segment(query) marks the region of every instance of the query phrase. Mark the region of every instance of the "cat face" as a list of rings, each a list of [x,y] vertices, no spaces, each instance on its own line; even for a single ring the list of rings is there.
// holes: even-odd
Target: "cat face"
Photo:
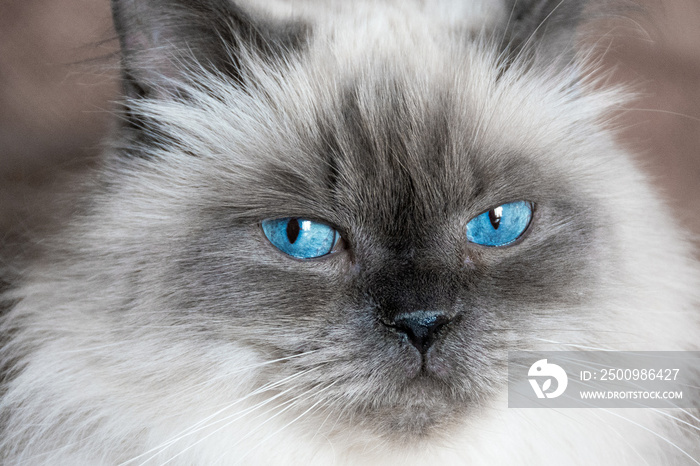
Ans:
[[[596,202],[567,183],[561,170],[554,176],[536,155],[517,153],[515,147],[480,146],[473,138],[472,120],[448,103],[459,98],[415,99],[415,91],[392,84],[392,89],[351,90],[315,121],[316,139],[307,134],[293,137],[308,145],[264,160],[252,181],[260,186],[256,189],[233,178],[221,190],[220,205],[244,202],[258,203],[255,216],[238,217],[226,208],[206,209],[196,221],[200,228],[183,247],[189,260],[174,272],[187,304],[194,302],[201,319],[216,317],[218,338],[233,339],[277,358],[302,355],[285,363],[289,375],[310,370],[306,391],[316,387],[329,397],[369,425],[394,433],[423,434],[432,426],[457,417],[501,387],[507,350],[526,347],[528,338],[557,325],[567,326],[593,293],[603,245],[599,244],[600,230],[590,212]],[[260,227],[261,219],[294,216],[327,224],[342,235],[343,245],[331,254],[304,260],[293,258],[273,246]],[[469,242],[466,224],[483,212],[520,199],[533,203],[533,221],[514,243],[496,248]],[[446,319],[428,348],[420,348],[411,341],[411,333],[396,328],[398,315],[433,311]],[[289,170],[296,163],[309,170]]]
[[[340,424],[367,429],[382,437],[407,440],[440,432],[502,391],[508,350],[531,348],[533,340],[564,328],[585,330],[607,268],[615,268],[608,233],[610,214],[597,193],[615,184],[604,176],[593,183],[580,182],[605,161],[584,138],[595,130],[595,117],[574,109],[583,102],[594,108],[595,100],[586,101],[572,79],[547,83],[561,69],[556,58],[544,72],[527,71],[533,60],[498,61],[490,43],[455,42],[453,30],[441,33],[431,29],[411,37],[422,44],[413,57],[406,57],[406,43],[386,43],[384,30],[368,29],[357,45],[365,54],[346,51],[352,31],[337,30],[335,40],[296,22],[294,40],[286,39],[279,26],[262,39],[229,29],[228,53],[238,53],[234,70],[216,65],[227,54],[208,45],[205,57],[181,55],[179,74],[147,79],[134,56],[151,54],[149,30],[122,30],[131,100],[126,103],[132,125],[125,128],[120,157],[132,160],[139,198],[155,197],[154,190],[167,193],[168,212],[154,206],[169,219],[168,234],[153,232],[148,262],[163,266],[154,276],[168,285],[167,312],[157,314],[192,339],[213,342],[229,353],[243,347],[268,360],[282,360],[255,374],[260,385],[291,376],[296,382],[288,394],[300,409],[334,413]],[[294,242],[299,234],[299,220],[336,232],[342,238],[317,257],[300,258],[286,253],[272,242],[264,223],[282,218],[282,241]],[[516,204],[528,209],[529,217],[508,241],[499,245],[480,244],[467,236],[468,225],[479,217]],[[197,58],[204,64],[196,77],[187,61]],[[172,63],[160,57],[157,68],[169,70]],[[215,12],[242,18],[239,11]],[[175,26],[163,22],[159,34]],[[263,50],[249,45],[264,41]],[[290,218],[297,230],[288,232]]]
[[[569,45],[583,2],[535,1],[271,1],[271,7],[252,0],[113,0],[114,18],[121,42],[124,89],[120,123],[85,194],[65,229],[45,241],[45,250],[0,297],[0,427],[0,461],[57,464],[389,464],[525,464],[633,464],[642,458],[684,459],[698,447],[685,420],[650,410],[622,416],[614,412],[505,409],[508,351],[528,349],[697,349],[697,268],[683,238],[638,170],[605,130],[607,112],[619,101],[619,95],[585,79]]]

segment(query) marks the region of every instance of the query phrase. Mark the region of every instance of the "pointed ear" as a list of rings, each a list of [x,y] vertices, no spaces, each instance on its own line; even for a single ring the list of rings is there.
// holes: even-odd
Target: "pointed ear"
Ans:
[[[582,21],[587,0],[506,0],[507,22],[503,31],[505,54],[509,61],[521,58],[532,60],[537,65],[555,65],[563,66],[573,58],[575,52],[576,32],[578,25]]]
[[[115,26],[121,43],[124,89],[127,95],[134,98],[147,97],[160,97],[178,94],[178,84],[192,79],[192,70],[201,69],[223,73],[231,78],[234,83],[243,85],[242,64],[243,56],[271,59],[298,48],[305,41],[306,29],[301,23],[291,23],[279,24],[271,19],[254,18],[229,0],[111,0]]]

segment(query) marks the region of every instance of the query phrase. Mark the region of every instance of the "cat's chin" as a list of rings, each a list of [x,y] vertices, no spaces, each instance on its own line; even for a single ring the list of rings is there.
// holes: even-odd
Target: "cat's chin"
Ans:
[[[399,381],[395,380],[369,398],[358,404],[352,409],[344,408],[346,414],[343,431],[357,430],[365,432],[382,443],[388,443],[396,445],[407,445],[425,441],[433,441],[448,436],[457,427],[462,425],[466,415],[474,407],[474,403],[465,387],[459,387],[454,384],[449,383],[447,379],[436,377],[424,366],[412,377]]]
[[[426,392],[412,400],[407,396],[395,403],[379,407],[374,407],[361,410],[353,420],[361,420],[354,427],[371,431],[374,437],[380,441],[398,445],[408,445],[417,442],[432,441],[446,437],[458,426],[462,424],[464,413],[469,409],[463,404],[454,402],[436,393]]]

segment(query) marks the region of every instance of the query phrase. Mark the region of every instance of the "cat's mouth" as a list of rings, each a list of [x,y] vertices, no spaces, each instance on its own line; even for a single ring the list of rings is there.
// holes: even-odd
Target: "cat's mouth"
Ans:
[[[442,353],[440,347],[433,347],[424,352],[417,351],[413,348],[407,348],[401,360],[396,363],[403,368],[404,384],[407,386],[418,386],[422,390],[428,390],[431,383],[448,382],[457,376],[454,365],[451,360]]]
[[[378,397],[363,406],[358,406],[351,418],[351,422],[358,428],[371,430],[376,437],[400,444],[443,437],[451,432],[453,427],[460,425],[465,412],[469,410],[472,403],[465,399],[465,393],[457,394],[445,384],[426,373],[421,373],[417,376],[405,382],[402,387]]]

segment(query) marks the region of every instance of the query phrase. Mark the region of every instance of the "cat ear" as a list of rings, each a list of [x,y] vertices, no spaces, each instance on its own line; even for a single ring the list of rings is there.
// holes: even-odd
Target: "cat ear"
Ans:
[[[574,57],[577,26],[583,19],[587,0],[506,0],[506,22],[505,29],[502,33],[504,50],[504,56],[510,61],[517,59],[533,60],[537,66],[546,65],[562,66],[570,61]]]
[[[178,84],[190,81],[196,74],[192,70],[205,70],[223,73],[236,83],[243,85],[242,67],[244,58],[269,59],[297,48],[303,43],[305,36],[305,27],[299,23],[280,23],[269,19],[255,18],[229,0],[111,0],[115,27],[120,39],[125,93],[132,98],[161,96],[179,94]]]

